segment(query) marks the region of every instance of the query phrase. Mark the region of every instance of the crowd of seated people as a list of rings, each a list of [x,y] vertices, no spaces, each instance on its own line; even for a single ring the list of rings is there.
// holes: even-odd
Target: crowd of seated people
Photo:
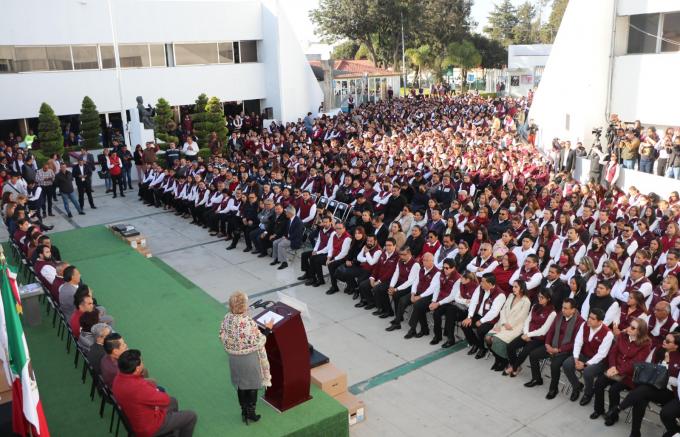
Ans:
[[[136,376],[143,368],[139,351],[126,358],[127,345],[119,333],[113,331],[114,320],[96,300],[90,287],[82,282],[81,274],[77,267],[62,260],[60,252],[44,232],[44,228],[28,219],[29,214],[9,197],[3,207],[4,219],[10,234],[11,241],[15,244],[21,257],[32,267],[36,278],[50,296],[55,308],[61,315],[78,347],[93,369],[95,378],[100,375],[107,386],[115,394],[115,398],[132,427],[132,431],[138,436],[161,436],[177,430],[182,437],[191,437],[197,418],[193,411],[178,411],[177,402],[151,381],[139,381]]]
[[[510,98],[494,99],[468,95],[420,99],[399,99],[362,105],[350,113],[234,134],[242,140],[223,156],[215,155],[207,162],[178,159],[166,168],[156,165],[147,168],[138,194],[148,204],[172,210],[229,242],[228,251],[244,239],[244,251],[274,258],[272,264],[286,269],[299,254],[304,284],[318,288],[329,279],[328,295],[343,290],[357,301],[354,305],[390,322],[386,330],[392,332],[407,324],[406,340],[432,335],[429,343],[447,348],[457,343],[454,331],[459,325],[470,347],[468,353],[478,359],[494,354],[493,370],[516,378],[528,359],[531,377],[526,387],[543,386],[542,363],[548,363],[551,376],[546,398],[556,398],[562,369],[572,387],[570,399],[583,405],[594,404],[593,420],[604,416],[606,426],[616,423],[621,409],[633,406],[632,436],[640,435],[640,423],[650,400],[663,406],[661,417],[669,436],[679,430],[674,418],[680,415],[676,337],[680,298],[677,279],[680,272],[680,197],[674,192],[667,198],[595,179],[585,184],[574,180],[564,162],[544,155],[531,143],[522,142],[510,124],[497,123],[508,115],[519,120],[526,111],[526,102]],[[666,364],[670,376],[668,388],[655,391],[635,386],[632,378],[634,365],[641,362]],[[427,313],[432,312],[435,331],[431,333]],[[609,392],[609,409],[604,411],[604,393]]]

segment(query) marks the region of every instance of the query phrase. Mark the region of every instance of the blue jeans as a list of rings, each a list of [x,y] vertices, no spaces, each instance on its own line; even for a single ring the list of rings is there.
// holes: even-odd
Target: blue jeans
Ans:
[[[635,162],[635,160],[634,159],[630,160],[624,159],[623,162],[623,167],[629,169],[634,170]]]
[[[132,172],[132,167],[126,168],[124,165],[122,169],[123,171],[123,185],[130,189],[132,188],[132,180],[131,176]]]
[[[669,167],[666,171],[666,172],[665,176],[677,179],[680,179],[680,167]]]
[[[104,177],[105,187],[107,191],[111,190],[112,186],[110,175],[107,172],[105,179]]]
[[[653,168],[654,160],[642,160],[641,158],[639,166],[639,171],[651,174],[653,170]]]
[[[71,214],[71,212],[68,204],[68,200],[70,200],[73,204],[78,212],[82,212],[82,209],[81,209],[76,196],[75,192],[67,193],[60,192],[60,196],[61,195],[65,211],[68,213],[66,214]]]

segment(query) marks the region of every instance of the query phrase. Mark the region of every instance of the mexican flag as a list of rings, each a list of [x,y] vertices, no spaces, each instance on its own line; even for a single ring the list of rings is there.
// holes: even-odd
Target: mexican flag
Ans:
[[[35,437],[49,437],[49,432],[40,400],[36,381],[31,364],[28,348],[18,311],[21,303],[17,300],[18,295],[15,276],[3,265],[0,274],[0,359],[5,363],[4,370],[8,381],[12,383],[13,403],[13,431],[18,434],[24,436],[31,434]]]

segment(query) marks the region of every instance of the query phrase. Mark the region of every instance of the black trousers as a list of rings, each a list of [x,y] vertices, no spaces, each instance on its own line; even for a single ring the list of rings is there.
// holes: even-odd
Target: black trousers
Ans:
[[[429,311],[429,306],[432,300],[432,296],[421,297],[414,303],[414,307],[409,320],[409,325],[411,330],[415,330],[418,324],[420,325],[421,332],[429,332],[427,321],[427,314]]]
[[[94,207],[94,203],[93,201],[91,183],[87,182],[77,184],[78,198],[79,204],[82,210],[84,206],[84,198],[86,194],[90,207]]]
[[[117,185],[119,187],[120,195],[124,197],[124,192],[123,177],[122,173],[118,175],[111,175],[112,187],[114,198],[116,195],[116,189]]]
[[[627,390],[629,388],[622,382],[618,382],[609,378],[604,374],[598,377],[595,381],[594,390],[595,397],[594,406],[594,411],[602,414],[605,412],[604,407],[605,388],[609,387],[609,410],[619,405],[620,401],[620,395],[623,390]]]
[[[403,321],[404,315],[406,308],[411,305],[411,287],[402,290],[398,290],[393,296],[393,300],[395,309],[395,317],[394,321],[397,323],[401,323]]]
[[[558,354],[552,356],[546,351],[545,344],[541,347],[538,347],[531,351],[529,355],[530,363],[531,367],[532,379],[537,380],[542,380],[540,369],[540,361],[546,358],[550,358],[551,377],[550,390],[556,390],[558,386],[561,373],[561,368],[564,361],[571,356],[573,356],[572,351],[558,353]]]
[[[309,260],[310,266],[310,270],[307,271],[311,271],[311,277],[319,281],[323,281],[323,273],[322,268],[325,264],[327,258],[326,254],[319,254],[312,256]]]
[[[680,400],[677,398],[675,398],[670,401],[664,405],[660,413],[660,417],[662,422],[666,428],[666,431],[663,435],[663,437],[671,437],[676,433],[680,432],[680,428],[677,423],[677,418],[680,417]]]
[[[382,298],[382,294],[387,295],[387,289],[389,288],[389,284],[385,283],[381,283],[371,288],[370,280],[366,278],[359,282],[358,289],[362,301],[374,305],[384,312],[392,313],[392,309],[389,303],[389,298]],[[378,298],[378,294],[380,294],[381,298]]]
[[[236,246],[240,238],[241,234],[243,234],[246,245],[246,248],[252,248],[252,243],[250,239],[250,235],[252,231],[259,228],[259,226],[254,224],[250,225],[245,224],[241,221],[239,228],[241,232],[236,232],[233,237],[232,244],[234,246]]]
[[[436,308],[433,313],[434,329],[434,335],[437,337],[442,337],[442,317],[446,318],[444,326],[443,335],[447,337],[450,340],[454,340],[454,331],[456,320],[456,307],[450,303],[445,303]]]
[[[479,327],[475,326],[477,321],[478,321],[482,318],[476,313],[473,318],[470,326],[461,328],[464,333],[465,337],[469,344],[477,347],[482,350],[487,349],[484,340],[486,335],[493,327],[495,323],[490,322],[482,323]]]
[[[344,264],[338,268],[335,274],[336,279],[346,283],[349,288],[354,290],[358,288],[360,283],[369,278],[370,272],[359,266],[348,266]]]
[[[540,340],[530,339],[529,342],[525,342],[520,335],[509,343],[507,346],[507,352],[508,360],[513,369],[515,370],[519,368],[533,350],[544,345],[544,341]]]
[[[332,288],[337,289],[338,289],[337,281],[338,279],[336,274],[339,268],[343,265],[345,260],[343,259],[344,260],[339,260],[330,262],[327,267],[328,267]]]
[[[623,410],[632,406],[632,414],[631,435],[639,435],[643,419],[649,402],[654,402],[662,406],[675,398],[675,393],[667,389],[660,390],[654,387],[647,385],[639,385],[629,392],[620,405],[620,409]]]
[[[55,193],[55,187],[52,185],[48,186],[42,186],[41,198],[42,200],[41,204],[42,214],[45,217],[48,213],[52,215],[52,210],[53,200]]]

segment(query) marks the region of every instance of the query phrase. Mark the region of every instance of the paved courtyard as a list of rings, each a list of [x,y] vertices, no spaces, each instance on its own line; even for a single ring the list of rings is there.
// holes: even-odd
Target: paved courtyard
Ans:
[[[366,403],[366,421],[351,428],[351,435],[358,437],[381,436],[440,436],[463,435],[496,436],[628,436],[630,426],[622,421],[610,428],[604,426],[603,420],[589,420],[593,405],[582,407],[570,402],[562,392],[552,401],[545,400],[546,386],[528,389],[521,385],[529,379],[526,371],[514,380],[490,371],[491,361],[472,359],[460,348],[456,351],[443,351],[437,346],[429,346],[429,338],[404,340],[404,330],[389,333],[385,331],[386,321],[372,316],[370,312],[355,308],[350,296],[340,293],[328,296],[323,288],[306,287],[295,278],[300,275],[299,261],[291,268],[281,271],[269,266],[270,258],[258,258],[242,252],[243,242],[237,250],[225,251],[226,243],[210,236],[206,231],[169,212],[142,205],[134,192],[124,198],[113,199],[98,186],[95,195],[96,210],[86,209],[86,215],[67,219],[61,213],[47,222],[55,225],[54,232],[98,224],[125,223],[133,225],[146,237],[153,255],[160,258],[221,302],[226,302],[230,293],[239,289],[258,299],[276,299],[276,292],[281,291],[306,303],[311,316],[305,322],[310,342],[339,368],[347,371],[350,388]],[[643,427],[643,436],[658,436],[663,432],[656,414],[649,413]],[[0,237],[4,240],[8,237],[3,227]],[[60,201],[57,205],[59,213],[63,207]]]

